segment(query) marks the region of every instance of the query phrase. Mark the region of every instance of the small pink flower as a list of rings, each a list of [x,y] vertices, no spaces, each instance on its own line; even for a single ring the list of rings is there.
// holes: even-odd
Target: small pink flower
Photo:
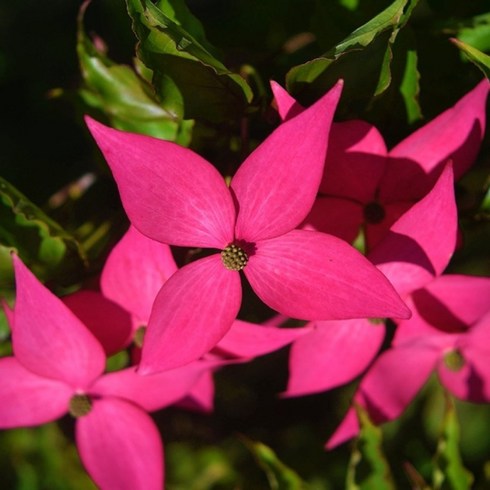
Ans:
[[[14,257],[17,293],[13,319],[12,340],[14,356],[0,358],[0,427],[7,428],[38,425],[55,420],[69,412],[76,418],[76,440],[82,461],[90,475],[101,489],[114,490],[161,489],[163,485],[163,447],[158,430],[147,412],[172,404],[182,398],[210,365],[205,363],[194,363],[183,368],[148,377],[137,376],[134,368],[103,375],[106,358],[102,347],[92,334],[68,308],[39,282],[15,255]]]
[[[362,226],[365,232],[368,251],[372,250],[387,232],[392,224],[412,205],[424,196],[434,184],[448,160],[453,161],[455,180],[459,179],[475,160],[485,131],[486,100],[490,86],[486,78],[453,106],[419,129],[388,151],[381,135],[375,127],[363,121],[353,120],[332,125],[323,179],[319,189],[319,196],[305,222],[306,227],[333,234],[350,242],[354,240]],[[288,93],[277,84],[272,84],[280,116],[285,120],[301,112],[302,108]]]
[[[377,265],[395,287],[402,298],[408,298],[412,292],[430,283],[443,272],[453,253],[456,242],[457,216],[453,185],[452,168],[448,165],[431,191],[397,220],[388,233],[368,257],[373,263]],[[383,322],[375,322],[365,319],[354,320],[311,322],[311,332],[295,341],[292,346],[290,356],[290,375],[285,396],[295,396],[323,391],[340,385],[352,380],[366,369],[375,357],[384,339],[385,328]]]
[[[399,417],[422,387],[432,372],[436,371],[442,384],[457,397],[472,402],[490,402],[490,302],[490,278],[456,275],[445,275],[438,278],[425,287],[414,292],[410,299],[413,315],[411,319],[400,322],[393,343],[393,347],[385,352],[377,359],[363,379],[354,397],[355,401],[366,409],[374,422],[379,424]],[[353,437],[360,431],[355,411],[352,407],[340,425],[327,443],[327,448],[331,449]]]
[[[109,355],[126,347],[134,339],[133,354],[133,362],[137,365],[141,356],[141,348],[155,298],[163,285],[178,269],[169,246],[148,238],[131,226],[118,243],[113,248],[104,265],[101,276],[101,293],[83,290],[63,298],[64,303],[74,312],[99,340]],[[274,328],[236,320],[229,331],[206,357],[217,361],[223,358],[223,366],[233,359],[249,360],[279,349],[306,333],[307,329]],[[214,388],[211,369],[191,388],[183,402],[184,406],[210,411],[213,405]]]
[[[140,371],[147,374],[185,364],[200,357],[214,347],[230,328],[242,302],[239,269],[243,271],[257,295],[268,305],[285,315],[305,319],[331,319],[376,316],[404,317],[410,314],[387,280],[359,253],[339,239],[320,233],[293,229],[304,220],[314,201],[322,175],[329,129],[341,88],[339,84],[314,105],[278,128],[247,158],[231,181],[230,189],[214,167],[195,153],[172,143],[108,128],[87,117],[87,124],[113,171],[125,209],[133,225],[148,237],[168,244],[218,249],[222,251],[187,265],[174,274],[160,290],[153,306],[142,354]]]

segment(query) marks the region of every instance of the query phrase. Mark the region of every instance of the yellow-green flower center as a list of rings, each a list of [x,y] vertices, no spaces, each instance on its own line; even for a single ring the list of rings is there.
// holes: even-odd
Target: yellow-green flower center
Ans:
[[[229,244],[221,253],[221,258],[224,265],[228,270],[239,271],[243,269],[246,265],[248,261],[248,256],[246,252],[241,248],[234,244]]]
[[[70,399],[69,406],[69,412],[73,417],[77,418],[86,415],[90,412],[92,406],[92,402],[89,396],[84,394],[76,394]]]
[[[136,329],[133,339],[135,345],[140,348],[143,346],[143,343],[146,331],[147,326],[141,326]]]
[[[458,371],[462,369],[465,364],[465,360],[463,356],[459,350],[455,349],[446,353],[444,356],[444,363],[447,368],[452,371]]]

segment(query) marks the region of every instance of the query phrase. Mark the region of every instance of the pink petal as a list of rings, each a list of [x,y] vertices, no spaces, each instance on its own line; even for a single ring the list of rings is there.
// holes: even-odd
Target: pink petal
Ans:
[[[463,97],[451,108],[444,112],[402,141],[389,152],[392,157],[408,159],[417,163],[428,174],[435,170],[438,166],[450,159],[454,164],[454,171],[456,181],[466,171],[473,162],[478,152],[485,128],[485,120],[486,100],[490,85],[488,80],[484,80]]]
[[[388,421],[399,417],[424,384],[435,367],[439,354],[438,350],[421,343],[408,346],[394,348],[384,352],[375,362],[363,379],[358,390],[357,399],[361,400],[363,405],[368,411],[372,420],[376,423]]]
[[[96,291],[82,290],[62,298],[63,303],[79,318],[98,340],[108,355],[114,354],[127,346],[132,339],[132,325],[130,315],[118,305]]]
[[[379,223],[374,223],[364,222],[366,248],[368,255],[380,242],[386,238],[392,225],[413,205],[413,202],[405,202],[385,203],[380,203],[385,213],[383,220]]]
[[[215,388],[212,370],[205,370],[198,380],[193,386],[187,395],[178,402],[177,406],[184,409],[207,413],[212,413],[214,406],[214,398]]]
[[[384,352],[375,362],[364,378],[354,397],[354,401],[366,409],[371,419],[376,425],[399,417],[425,383],[436,364],[438,356],[437,350],[420,345],[416,347],[395,348]],[[351,408],[342,422],[335,432],[327,442],[326,448],[331,449],[356,436],[360,430],[355,409]]]
[[[135,228],[131,226],[124,236],[112,250],[105,263],[101,278],[101,288],[104,295],[127,310],[134,316],[136,326],[147,325],[154,299],[163,285],[173,273],[177,271],[177,266],[169,246],[150,239],[143,235]]]
[[[474,345],[461,351],[465,364],[460,370],[456,371],[450,370],[441,358],[439,365],[438,373],[442,383],[452,394],[460,399],[477,403],[490,402],[490,350],[488,347],[490,340],[490,331],[487,336],[485,348],[480,348]]]
[[[488,304],[486,313],[466,332],[451,336],[457,338],[452,350],[457,350],[461,355],[464,361],[462,368],[458,370],[450,369],[442,358],[439,364],[438,372],[442,383],[458,398],[474,402],[490,402],[490,304]]]
[[[447,265],[455,249],[457,232],[457,211],[455,202],[452,169],[449,164],[445,169],[431,192],[423,199],[414,205],[394,223],[385,239],[381,241],[369,255],[370,260],[388,277],[399,293],[403,296],[419,288],[432,281],[434,277],[440,275]]]
[[[76,440],[81,459],[90,476],[101,490],[161,490],[163,486],[163,448],[159,432],[153,421],[144,411],[130,403],[115,398],[95,399],[90,413],[77,419],[76,430]]]
[[[322,322],[315,322],[313,330],[308,334],[295,341],[291,348],[289,364],[289,380],[285,396],[295,396],[309,394],[324,391],[349,382],[364,371],[373,359],[381,346],[385,332],[384,325],[376,325],[364,319]]]
[[[92,334],[68,308],[63,302],[42,285],[15,254],[13,258],[16,278],[17,292],[15,310],[15,327],[12,334],[13,347],[16,358],[28,369],[41,376],[66,382],[75,388],[84,388],[104,371],[105,357],[102,347]]]
[[[130,367],[126,369],[104,375],[97,380],[90,389],[92,393],[103,396],[113,396],[126,399],[135,403],[148,411],[155,411],[173,404],[188,394],[199,380],[203,373],[211,369],[212,364],[205,362],[194,362],[182,367],[147,376],[142,376],[136,372],[136,367]]]
[[[111,168],[118,186],[124,207],[132,223],[145,235],[161,242],[182,246],[195,246],[223,248],[232,241],[235,216],[234,205],[223,178],[211,164],[192,151],[172,143],[147,136],[124,132],[107,127],[86,116],[86,123]]]
[[[360,426],[358,420],[357,414],[354,408],[351,408],[347,411],[346,415],[332,436],[330,437],[325,446],[326,450],[331,450],[340,445],[357,436],[360,430]]]
[[[320,188],[320,192],[327,195],[348,198],[366,204],[376,199],[378,185],[385,170],[387,159],[387,151],[382,136],[374,127],[363,121],[352,120],[341,123],[333,124],[331,129],[323,179]]]
[[[477,276],[455,275],[443,275],[425,287],[426,295],[421,292],[414,296],[415,303],[426,320],[434,324],[443,324],[448,331],[461,331],[477,321],[489,311],[490,286],[490,278]],[[434,308],[434,299],[444,306],[444,310]],[[429,304],[426,303],[432,298]],[[429,299],[426,294],[430,295]]]
[[[304,107],[297,102],[284,88],[275,81],[271,81],[270,84],[281,120],[286,120],[290,119],[295,116],[304,111]]]
[[[238,205],[238,214],[236,228],[236,238],[251,242],[277,236],[289,231],[299,225],[310,211],[317,193],[323,171],[330,126],[343,84],[339,82],[336,86],[314,105],[297,116],[282,124],[252,153],[240,167],[231,182],[231,188],[236,197]]]
[[[269,306],[283,314],[296,318],[315,320],[379,317],[408,317],[410,313],[388,281],[363,255],[342,240],[332,236],[312,231],[294,230],[286,235],[257,243],[255,254],[251,256],[244,272],[256,294]]]
[[[185,266],[174,274],[165,284],[157,296],[149,322],[143,347],[140,374],[149,374],[181,366],[197,359],[214,347],[230,328],[237,315],[241,301],[241,286],[239,273],[225,269],[219,254],[215,254]]]
[[[68,411],[69,401],[73,393],[73,389],[63,382],[38,376],[25,368],[13,357],[0,358],[0,376],[1,380],[0,387],[0,428],[6,429],[10,428],[40,425],[58,419]]]
[[[238,320],[236,320],[228,332],[217,345],[214,352],[218,352],[228,356],[243,358],[251,358],[263,355],[277,350],[287,345],[297,339],[305,335],[310,330],[305,328],[279,328],[264,326]]]
[[[347,199],[331,197],[320,197],[315,200],[314,205],[302,225],[303,229],[315,230],[333,235],[346,241],[351,244],[359,233],[361,225],[364,219],[363,214],[363,208],[360,204]]]

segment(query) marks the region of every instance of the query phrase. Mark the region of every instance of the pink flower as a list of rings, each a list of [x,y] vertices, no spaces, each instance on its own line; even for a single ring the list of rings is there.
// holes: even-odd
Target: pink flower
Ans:
[[[385,352],[377,359],[363,379],[354,397],[355,402],[365,407],[373,421],[377,424],[398,418],[427,380],[432,371],[436,371],[442,384],[458,398],[475,402],[490,402],[490,303],[490,279],[476,276],[444,275],[412,294],[410,302],[414,314],[410,320],[400,322],[393,343],[393,347]],[[355,411],[351,408],[340,425],[327,443],[327,448],[332,448],[355,436],[360,431]]]
[[[14,258],[17,292],[12,329],[12,341],[14,356],[0,358],[0,427],[7,428],[38,425],[55,420],[69,411],[76,419],[76,440],[82,461],[88,472],[100,488],[110,490],[161,489],[163,485],[163,448],[158,430],[146,411],[159,409],[181,399],[209,366],[203,363],[195,363],[180,369],[149,377],[142,377],[136,374],[134,368],[103,375],[106,358],[102,347],[92,334],[68,308],[39,282],[15,255]]]
[[[114,353],[126,347],[134,339],[136,345],[133,349],[133,362],[137,365],[141,356],[141,347],[155,297],[163,285],[178,269],[169,246],[148,238],[131,226],[118,243],[114,246],[103,267],[101,278],[101,287],[103,295],[94,291],[83,290],[63,298],[64,303],[74,312],[99,340],[108,353]],[[236,320],[229,331],[206,357],[215,360],[223,359],[223,365],[227,364],[226,360],[237,359],[247,360],[279,349],[306,333],[308,329],[273,328]],[[191,388],[183,402],[184,406],[207,411],[211,411],[213,404],[214,388],[211,369]]]
[[[332,125],[323,179],[319,189],[319,196],[305,222],[307,227],[333,234],[352,243],[362,226],[366,235],[367,250],[371,250],[387,232],[392,224],[414,203],[423,197],[434,184],[448,159],[453,162],[456,180],[470,167],[476,157],[485,129],[485,104],[490,85],[486,78],[453,106],[419,129],[388,151],[381,135],[375,127],[363,121],[354,120]],[[278,85],[274,84],[273,89],[281,118],[286,119],[302,111],[301,106]]]
[[[215,346],[230,328],[241,304],[241,288],[239,270],[243,270],[253,289],[266,304],[287,316],[308,319],[345,318],[375,316],[403,317],[410,314],[389,283],[361,254],[334,237],[311,231],[293,230],[304,220],[314,201],[322,175],[329,129],[341,88],[339,84],[314,105],[275,130],[243,163],[232,180],[229,188],[214,167],[195,153],[172,143],[108,128],[88,118],[87,124],[113,171],[125,209],[133,225],[150,238],[173,245],[212,248],[222,250],[187,265],[174,274],[158,293],[150,318],[140,368],[142,373],[149,373],[182,365],[198,358]]]
[[[379,243],[368,257],[377,265],[395,287],[402,298],[407,298],[414,291],[430,283],[441,274],[451,258],[456,242],[457,216],[453,185],[452,168],[448,165],[431,191],[396,221],[383,241]],[[290,356],[290,375],[285,396],[295,396],[328,390],[352,380],[366,369],[375,357],[384,339],[385,329],[382,321],[376,322],[365,319],[354,320],[313,322],[311,332],[295,341],[292,346]]]

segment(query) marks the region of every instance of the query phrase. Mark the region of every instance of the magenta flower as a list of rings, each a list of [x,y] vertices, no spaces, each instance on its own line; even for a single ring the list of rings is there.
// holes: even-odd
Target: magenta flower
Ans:
[[[355,401],[366,409],[374,422],[379,424],[399,417],[427,380],[432,372],[436,371],[442,384],[456,397],[472,402],[490,402],[490,303],[490,279],[476,276],[444,275],[412,294],[410,302],[414,314],[410,320],[400,322],[393,343],[393,347],[382,354],[375,362],[363,379],[354,397]],[[340,425],[327,443],[327,448],[332,448],[355,436],[360,431],[355,410],[351,408]]]
[[[356,120],[333,124],[331,130],[331,142],[328,149],[323,180],[319,189],[319,196],[305,222],[306,227],[333,234],[352,243],[362,226],[365,233],[368,250],[372,250],[387,232],[392,224],[414,203],[423,197],[434,184],[447,161],[453,161],[455,180],[469,169],[477,154],[485,131],[486,100],[490,85],[486,78],[453,106],[419,129],[388,151],[381,135],[375,127],[363,121]],[[284,120],[301,112],[302,108],[287,92],[275,83],[273,88],[280,115]]]
[[[387,280],[360,254],[341,240],[317,232],[293,230],[304,220],[314,201],[322,175],[330,124],[341,88],[339,84],[314,105],[275,130],[241,165],[228,188],[223,178],[212,165],[191,151],[168,142],[115,130],[87,118],[87,124],[113,171],[125,209],[133,225],[146,236],[168,244],[219,249],[221,251],[184,266],[168,280],[158,294],[149,321],[140,368],[142,373],[149,373],[182,365],[199,357],[213,348],[229,329],[238,312],[242,300],[239,270],[243,270],[253,289],[266,304],[287,316],[308,319],[344,318],[378,316],[402,317],[410,314]]]
[[[159,409],[181,399],[198,380],[204,371],[209,369],[209,364],[195,363],[180,369],[149,377],[142,377],[136,374],[134,368],[103,375],[106,358],[102,347],[92,334],[68,308],[39,282],[18,258],[14,256],[17,292],[12,328],[12,343],[15,357],[0,358],[0,427],[7,428],[38,425],[55,420],[69,411],[76,419],[76,440],[81,459],[89,474],[100,488],[110,490],[161,489],[163,485],[163,448],[158,430],[146,411]]]
[[[122,238],[111,251],[102,270],[101,281],[102,294],[95,291],[82,290],[63,298],[64,303],[77,315],[103,345],[107,353],[111,354],[125,348],[133,339],[136,345],[133,349],[133,363],[137,365],[141,356],[141,347],[155,297],[163,285],[178,269],[169,246],[148,238],[131,226]],[[236,320],[226,335],[206,357],[215,360],[223,359],[223,365],[227,364],[226,360],[237,359],[247,360],[279,349],[306,333],[308,329],[270,328],[247,322]],[[181,405],[208,412],[212,409],[213,404],[214,388],[211,369],[189,390]]]
[[[431,283],[441,274],[451,258],[456,243],[457,213],[455,201],[451,166],[447,166],[434,187],[427,196],[416,204],[397,220],[383,241],[379,243],[368,257],[381,269],[403,298],[407,298],[414,291]],[[383,341],[385,332],[384,324],[364,319],[329,322],[312,322],[311,332],[295,341],[291,349],[289,366],[290,372],[286,396],[295,396],[328,390],[352,380],[366,369],[375,357]]]

